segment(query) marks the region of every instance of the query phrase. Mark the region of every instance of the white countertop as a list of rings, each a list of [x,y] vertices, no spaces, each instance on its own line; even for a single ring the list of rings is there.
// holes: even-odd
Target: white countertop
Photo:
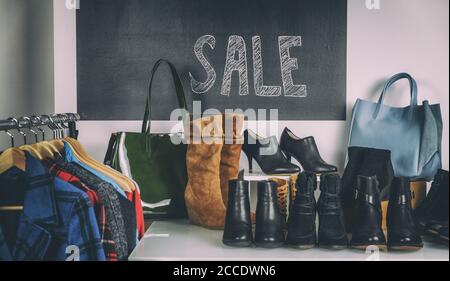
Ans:
[[[413,252],[381,252],[379,254],[367,254],[363,251],[349,249],[337,251],[316,248],[308,250],[300,250],[288,248],[269,249],[255,248],[234,248],[228,247],[222,244],[222,231],[209,230],[199,227],[191,225],[186,221],[172,221],[168,222],[154,222],[129,258],[130,261],[251,261],[314,261],[319,260],[323,261],[334,260],[344,261],[347,260],[357,260],[361,261],[370,260],[393,260],[449,260],[449,249],[448,247],[425,240],[425,247],[421,250]]]

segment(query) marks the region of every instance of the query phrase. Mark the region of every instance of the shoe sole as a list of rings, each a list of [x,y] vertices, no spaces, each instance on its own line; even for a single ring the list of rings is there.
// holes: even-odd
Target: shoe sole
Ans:
[[[280,248],[284,246],[284,243],[283,242],[277,243],[256,243],[255,241],[255,246],[261,248],[271,249],[276,248]]]
[[[323,249],[334,250],[343,250],[348,248],[348,246],[346,245],[320,245],[320,243],[318,247]]]
[[[235,242],[223,241],[223,244],[230,247],[239,248],[244,248],[251,247],[253,243],[251,242]]]
[[[448,245],[449,244],[449,240],[448,237],[443,236],[439,234],[440,233],[431,229],[420,229],[421,233],[435,239],[437,243],[439,240],[439,242],[444,243]]]
[[[401,246],[392,246],[388,245],[388,250],[393,251],[417,251],[423,248],[423,245],[419,245]]]
[[[312,249],[316,247],[317,246],[313,244],[307,245],[301,245],[289,244],[285,244],[290,248],[291,248],[299,250],[307,250]]]
[[[350,248],[359,250],[366,251],[368,247],[375,246],[379,248],[381,252],[382,251],[387,251],[387,245],[379,245],[369,244],[367,245],[351,245]]]

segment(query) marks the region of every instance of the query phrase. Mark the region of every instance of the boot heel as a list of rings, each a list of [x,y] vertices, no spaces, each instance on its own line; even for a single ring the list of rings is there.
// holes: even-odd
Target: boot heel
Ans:
[[[253,157],[250,155],[246,154],[248,161],[249,171],[250,175],[253,171],[253,164],[252,166]]]

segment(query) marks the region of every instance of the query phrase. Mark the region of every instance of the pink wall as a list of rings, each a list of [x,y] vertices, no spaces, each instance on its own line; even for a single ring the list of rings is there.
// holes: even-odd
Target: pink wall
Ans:
[[[443,165],[445,169],[449,168],[449,58],[449,0],[381,0],[381,10],[370,10],[366,8],[365,0],[348,0],[348,50],[347,87],[348,121],[322,121],[318,122],[304,121],[279,122],[278,127],[280,131],[287,126],[300,136],[314,135],[325,160],[337,164],[342,170],[345,162],[346,148],[351,110],[357,98],[377,100],[383,83],[389,76],[398,72],[410,72],[419,82],[419,99],[441,104],[444,124],[443,151]],[[55,64],[55,112],[76,112],[76,41],[75,12],[66,8],[64,1],[54,0]],[[139,122],[81,122],[79,126],[80,130],[80,140],[92,155],[99,160],[103,159],[110,134],[115,131],[138,131],[140,127]],[[386,103],[393,105],[409,105],[408,86],[406,82],[402,82],[389,93]],[[171,123],[159,122],[153,128],[159,133],[171,129]],[[243,157],[242,164],[246,163]]]

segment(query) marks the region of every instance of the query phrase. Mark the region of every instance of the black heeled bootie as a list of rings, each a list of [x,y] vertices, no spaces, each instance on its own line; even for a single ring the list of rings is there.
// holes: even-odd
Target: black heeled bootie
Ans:
[[[261,138],[251,131],[246,130],[244,133],[244,141],[243,150],[247,156],[249,163],[249,169],[251,173],[253,170],[252,160],[255,159],[264,174],[271,175],[286,175],[300,173],[300,168],[288,161],[281,151],[281,150],[275,137]]]
[[[437,221],[448,221],[449,211],[449,198],[449,172],[444,170],[439,170],[435,176],[433,182],[425,200],[414,210],[414,216],[416,220],[417,225],[421,230],[425,230],[430,221],[434,220]]]
[[[289,214],[288,223],[288,232],[286,242],[289,245],[301,249],[309,249],[315,247],[317,241],[316,228],[316,203],[314,193],[316,186],[316,178],[315,174],[306,172],[299,175],[297,182],[297,190],[296,197]]]
[[[285,153],[289,161],[293,157],[300,163],[304,170],[308,172],[312,172],[317,174],[337,172],[337,167],[329,164],[325,162],[322,158],[320,154],[314,138],[313,137],[309,137],[302,139],[298,137],[291,131],[287,128],[285,128],[282,134],[280,141],[280,146],[283,152]]]
[[[388,248],[394,250],[416,250],[423,247],[422,239],[421,238],[417,231],[412,212],[411,201],[412,197],[410,189],[410,181],[406,178],[394,178],[390,192],[387,216]]]
[[[250,210],[249,187],[249,182],[241,180],[229,180],[228,200],[228,204],[226,212],[226,217],[223,238],[223,243],[226,245],[236,247],[248,247],[252,245],[253,241],[252,226]]]
[[[348,239],[346,231],[343,211],[341,201],[341,178],[336,174],[325,174],[321,176],[320,185],[321,194],[318,203],[319,224],[318,239],[318,243],[320,247],[335,249],[343,249],[348,247]]]
[[[277,195],[277,183],[272,181],[262,181],[258,183],[258,198],[256,214],[256,219],[255,242],[256,246],[267,248],[274,248],[282,246],[285,241],[285,221],[279,207]]]
[[[444,170],[439,170],[436,174],[430,190],[425,200],[414,212],[417,227],[421,231],[436,238],[436,243],[440,241],[448,245],[449,203],[449,172]]]
[[[351,246],[353,248],[364,250],[369,246],[377,246],[382,250],[386,250],[386,239],[382,229],[382,214],[380,194],[378,187],[379,184],[376,176],[372,176],[368,177],[364,176],[358,176],[357,181],[357,188],[356,192],[354,224]]]

